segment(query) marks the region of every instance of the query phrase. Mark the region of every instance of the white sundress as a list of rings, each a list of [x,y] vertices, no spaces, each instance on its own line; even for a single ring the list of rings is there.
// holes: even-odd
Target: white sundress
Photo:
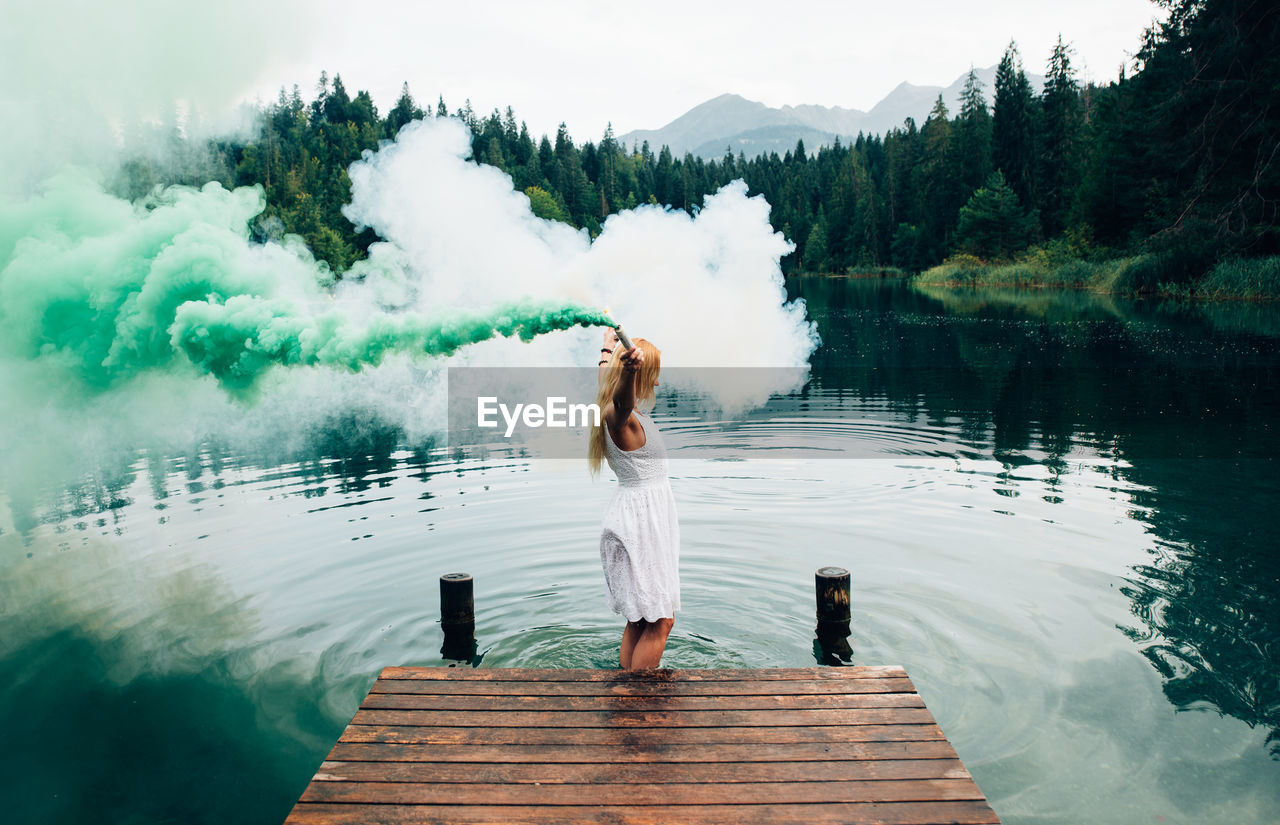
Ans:
[[[618,486],[604,514],[600,544],[601,560],[608,589],[610,608],[630,622],[673,617],[680,606],[678,563],[680,541],[676,507],[668,477],[668,462],[665,445],[658,429],[646,415],[634,412],[646,434],[645,445],[633,451],[624,451],[617,447],[605,426],[606,460],[618,479]]]

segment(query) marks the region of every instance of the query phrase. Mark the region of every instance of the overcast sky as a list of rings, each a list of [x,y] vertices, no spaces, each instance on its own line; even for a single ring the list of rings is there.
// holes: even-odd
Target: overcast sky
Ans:
[[[58,145],[74,138],[88,144],[104,124],[171,117],[177,97],[195,106],[211,124],[243,100],[274,100],[280,87],[298,83],[309,101],[321,69],[341,73],[349,91],[369,89],[383,114],[392,106],[405,80],[421,104],[433,103],[441,93],[452,111],[469,99],[480,114],[511,105],[536,134],[552,133],[563,119],[576,140],[598,139],[610,120],[616,133],[662,126],[707,99],[729,91],[774,106],[805,103],[868,109],[903,80],[920,85],[947,85],[969,68],[995,65],[1010,39],[1017,41],[1027,69],[1042,73],[1059,32],[1073,46],[1081,78],[1106,83],[1127,63],[1159,9],[1148,0],[1059,0],[811,2],[789,11],[780,2],[665,0],[626,4],[583,0],[483,0],[475,4],[376,0],[220,0],[215,3],[165,0],[6,0],[6,24],[0,28],[0,106],[24,115],[0,133],[0,154],[73,157]]]
[[[1027,69],[1042,73],[1058,33],[1073,46],[1082,78],[1102,82],[1112,80],[1138,47],[1142,31],[1160,11],[1150,0],[1003,0],[994,3],[933,0],[809,2],[787,11],[781,2],[679,2],[617,3],[564,0],[521,2],[489,0],[475,4],[403,3],[375,0],[321,15],[314,8],[308,15],[312,28],[291,51],[266,65],[256,94],[273,98],[281,83],[298,82],[309,97],[321,69],[341,73],[349,91],[366,87],[384,113],[406,80],[419,103],[432,102],[441,93],[452,111],[469,99],[480,114],[511,105],[536,133],[553,132],[562,119],[577,140],[596,139],[610,120],[616,132],[661,127],[695,105],[728,91],[774,106],[806,103],[867,109],[903,80],[920,85],[946,85],[970,67],[995,65],[1010,39],[1017,42]]]

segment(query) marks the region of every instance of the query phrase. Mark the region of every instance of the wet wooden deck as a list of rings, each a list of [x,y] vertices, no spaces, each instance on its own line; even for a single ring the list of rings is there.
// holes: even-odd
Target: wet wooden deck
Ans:
[[[900,667],[648,671],[416,668],[386,668],[289,816],[289,825],[328,823],[498,823],[672,825],[683,823],[810,825],[832,823],[998,823],[997,818]]]

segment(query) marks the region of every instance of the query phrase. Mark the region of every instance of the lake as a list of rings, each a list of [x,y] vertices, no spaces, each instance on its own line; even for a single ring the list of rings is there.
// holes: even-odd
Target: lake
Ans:
[[[829,564],[852,571],[852,663],[902,664],[1004,823],[1280,822],[1280,449],[1280,309],[1247,305],[1194,306],[1126,301],[1077,293],[914,291],[904,280],[797,278],[787,288],[805,301],[823,339],[806,387],[713,427],[704,427],[661,393],[654,417],[677,444],[670,470],[681,518],[683,603],[663,664],[670,667],[789,667],[815,664],[813,572]],[[214,437],[160,449],[123,436],[93,455],[41,442],[49,468],[0,474],[0,804],[13,822],[281,822],[384,665],[615,667],[621,622],[607,610],[597,548],[599,519],[615,482],[588,476],[584,461],[468,453],[354,415],[272,449]],[[470,664],[442,659],[437,577],[458,569],[476,577],[477,653]],[[770,457],[778,442],[803,449]]]

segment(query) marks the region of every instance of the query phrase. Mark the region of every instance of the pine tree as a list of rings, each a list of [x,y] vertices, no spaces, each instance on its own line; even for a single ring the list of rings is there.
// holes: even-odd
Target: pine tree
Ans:
[[[519,129],[513,108],[509,105],[505,111],[503,119],[503,132],[504,142],[509,146],[515,143],[519,136]]]
[[[376,125],[381,127],[381,122],[376,107],[370,94],[367,90],[360,90],[350,103],[347,110],[348,119],[360,129]]]
[[[538,145],[538,164],[547,187],[552,190],[556,190],[556,182],[552,178],[558,178],[556,158],[553,147],[545,134],[541,138]]]
[[[346,123],[349,119],[349,109],[351,102],[339,74],[335,74],[330,92],[324,99],[324,119],[330,123]]]
[[[913,118],[905,118],[904,128],[892,130],[885,138],[885,150],[887,171],[884,189],[890,225],[902,223],[920,224],[920,200],[916,195],[913,171],[920,159],[920,136]]]
[[[1011,42],[998,65],[995,77],[995,93],[993,123],[993,164],[1024,203],[1032,203],[1034,188],[1033,107],[1034,103],[1031,88],[1022,68],[1016,45]]]
[[[1070,64],[1069,52],[1060,35],[1051,56],[1041,106],[1042,111],[1037,180],[1037,193],[1045,235],[1058,235],[1065,227],[1080,179],[1079,144],[1081,135],[1082,117],[1079,87]]]
[[[992,171],[991,159],[992,147],[992,122],[981,83],[971,67],[962,91],[960,112],[955,122],[956,142],[961,188],[966,198],[984,183]]]
[[[817,217],[812,226],[804,246],[803,255],[803,270],[810,273],[818,273],[826,271],[828,267],[827,256],[827,232],[825,215],[820,206]]]
[[[671,151],[665,144],[660,151],[655,165],[654,184],[653,193],[659,203],[672,205],[676,188],[676,171]]]
[[[1182,256],[1226,253],[1273,254],[1280,252],[1280,223],[1277,219],[1277,203],[1280,199],[1280,78],[1280,18],[1274,3],[1245,0],[1163,0],[1169,18],[1149,30],[1137,58],[1140,70],[1122,87],[1133,117],[1145,132],[1142,140],[1144,184],[1134,195],[1141,199],[1143,220],[1137,227],[1143,234],[1159,232],[1165,245],[1176,242]]]
[[[410,92],[408,83],[406,81],[402,86],[401,94],[396,104],[388,114],[386,120],[386,137],[394,138],[403,127],[414,120],[423,118],[425,114],[417,105]]]
[[[905,223],[899,223],[892,236],[890,259],[894,265],[908,272],[919,272],[927,266],[931,260],[924,250],[924,233],[917,225]]]
[[[921,201],[923,224],[926,231],[927,245],[933,256],[940,257],[949,242],[949,238],[960,203],[959,176],[953,153],[953,131],[941,93],[920,133],[923,144],[923,151],[920,162],[915,169],[917,190]]]
[[[738,176],[736,160],[733,154],[731,146],[726,145],[725,155],[722,159],[721,168],[725,183],[733,180]]]
[[[501,142],[498,137],[493,136],[488,138],[485,149],[484,158],[484,163],[504,171],[508,169],[503,155]]]
[[[883,246],[881,229],[884,210],[870,167],[870,145],[865,143],[860,151],[848,153],[852,162],[853,180],[853,192],[857,206],[850,227],[851,249],[853,256],[851,263],[855,266],[879,266],[882,260],[881,251]]]
[[[621,153],[613,131],[611,122],[608,122],[597,151],[597,161],[599,168],[597,181],[602,201],[600,217],[606,216],[620,200],[618,167]]]
[[[977,191],[959,212],[957,228],[957,237],[964,252],[986,259],[1006,259],[1027,246],[1033,236],[1034,218],[1022,206],[1015,191],[1009,186],[1001,172],[997,170],[992,175],[985,186]]]

